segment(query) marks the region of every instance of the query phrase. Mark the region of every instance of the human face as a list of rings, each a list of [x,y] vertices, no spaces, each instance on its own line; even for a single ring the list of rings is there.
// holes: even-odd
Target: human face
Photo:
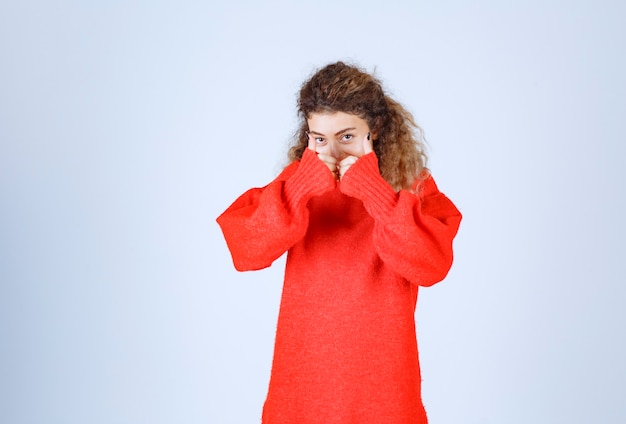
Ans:
[[[349,156],[359,157],[364,154],[363,140],[371,130],[365,120],[356,115],[343,112],[322,112],[318,113],[312,113],[307,120],[309,137],[315,141],[315,151],[319,154],[330,156],[339,161]]]

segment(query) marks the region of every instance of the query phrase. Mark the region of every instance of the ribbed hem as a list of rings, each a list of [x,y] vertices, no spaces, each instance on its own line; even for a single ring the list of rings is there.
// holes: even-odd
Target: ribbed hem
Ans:
[[[295,173],[285,182],[284,192],[286,201],[292,208],[296,209],[306,204],[311,197],[320,195],[336,187],[336,182],[335,178],[326,165],[317,157],[316,153],[309,149],[305,149],[297,169]]]
[[[380,174],[377,158],[373,152],[363,156],[353,165],[349,169],[341,180],[340,189],[343,193],[361,200],[372,217],[376,219],[386,217],[393,211],[398,199],[398,195],[385,179]]]

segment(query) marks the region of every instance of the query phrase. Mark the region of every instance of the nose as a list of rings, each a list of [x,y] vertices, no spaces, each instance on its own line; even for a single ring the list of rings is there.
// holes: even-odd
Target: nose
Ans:
[[[330,144],[330,151],[331,155],[337,160],[339,161],[344,158],[343,157],[344,153],[342,148],[343,147],[339,145],[339,143],[333,140]]]

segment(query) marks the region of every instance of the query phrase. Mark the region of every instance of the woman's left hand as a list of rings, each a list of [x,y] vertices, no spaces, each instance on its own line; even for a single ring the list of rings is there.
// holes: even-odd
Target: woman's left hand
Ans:
[[[363,138],[360,154],[358,157],[350,155],[341,160],[337,165],[338,174],[340,180],[351,166],[356,163],[359,157],[365,155],[373,151],[373,146],[369,131],[367,136]]]

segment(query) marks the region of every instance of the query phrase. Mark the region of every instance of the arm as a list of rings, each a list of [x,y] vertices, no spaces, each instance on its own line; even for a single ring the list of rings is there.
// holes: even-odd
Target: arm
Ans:
[[[374,236],[374,243],[381,260],[407,280],[418,285],[429,286],[441,281],[447,274],[452,264],[453,255],[452,242],[457,232],[461,219],[461,214],[450,200],[439,191],[432,177],[428,177],[422,184],[419,195],[405,190],[396,193],[380,174],[376,155],[370,152],[357,160],[343,176],[340,186],[341,191],[348,195],[362,200],[365,208],[375,221]]]
[[[217,218],[232,256],[235,268],[240,271],[261,269],[267,267],[305,235],[308,225],[309,214],[306,204],[311,197],[320,195],[336,186],[335,178],[317,157],[313,151],[306,149],[300,161],[292,163],[273,181],[263,188],[253,188],[242,195],[224,212]]]

